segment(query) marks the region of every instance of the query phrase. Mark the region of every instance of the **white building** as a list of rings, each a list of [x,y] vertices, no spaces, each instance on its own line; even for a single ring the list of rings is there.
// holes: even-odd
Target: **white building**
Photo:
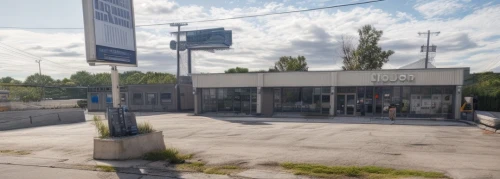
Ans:
[[[430,69],[412,69],[361,71],[329,71],[295,72],[255,73],[209,74],[193,74],[193,94],[195,94],[195,114],[238,115],[273,116],[313,115],[326,116],[387,116],[387,109],[390,104],[396,105],[398,116],[412,117],[459,119],[460,115],[461,92],[465,76],[469,74],[469,68],[432,68]]]

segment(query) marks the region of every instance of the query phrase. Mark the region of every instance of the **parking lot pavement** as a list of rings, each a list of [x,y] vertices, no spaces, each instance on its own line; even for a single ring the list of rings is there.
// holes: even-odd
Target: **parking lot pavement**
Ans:
[[[475,127],[458,122],[438,121],[397,121],[394,126],[382,120],[369,123],[361,122],[365,119],[349,118],[326,119],[274,118],[221,118],[197,116],[182,114],[138,113],[139,122],[148,121],[158,130],[163,131],[166,145],[179,149],[182,153],[194,153],[195,157],[211,164],[237,164],[256,169],[264,169],[269,162],[298,162],[317,163],[329,165],[373,165],[397,168],[416,169],[444,172],[454,178],[493,178],[500,175],[500,156],[498,152],[500,148],[500,135],[485,132]],[[77,124],[53,126],[0,132],[0,150],[27,150],[32,151],[29,157],[38,157],[64,159],[64,163],[82,163],[87,164],[96,163],[92,159],[92,138],[96,134],[91,122]]]

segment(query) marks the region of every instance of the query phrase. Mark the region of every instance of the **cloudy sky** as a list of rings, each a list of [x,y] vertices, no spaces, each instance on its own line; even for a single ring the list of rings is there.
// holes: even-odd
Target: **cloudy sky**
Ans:
[[[305,55],[311,71],[320,70],[340,70],[342,65],[338,49],[339,37],[344,34],[357,37],[357,29],[366,24],[370,24],[385,32],[379,45],[385,50],[391,49],[396,52],[384,67],[386,69],[396,68],[425,57],[419,52],[420,46],[426,43],[426,38],[417,34],[429,30],[442,32],[437,36],[431,37],[431,43],[439,47],[433,63],[438,67],[470,67],[472,72],[493,71],[500,73],[500,0],[388,0],[371,4],[300,13],[223,21],[189,24],[186,29],[199,29],[215,27],[222,27],[233,31],[233,49],[214,53],[196,52],[193,57],[194,72],[220,73],[229,68],[239,66],[253,70],[268,69],[281,56],[290,56]],[[65,29],[45,30],[0,28],[0,76],[10,76],[22,80],[27,76],[38,72],[38,64],[34,62],[37,56],[42,57],[42,73],[58,78],[64,78],[77,71],[82,70],[93,72],[109,72],[109,67],[91,67],[86,65],[83,28],[82,8],[80,0],[3,0],[0,9],[0,22],[2,27],[71,28],[78,29]],[[221,18],[305,9],[356,2],[361,2],[365,0],[280,0],[276,1],[244,0],[135,0],[136,25]],[[121,67],[119,71],[137,70],[175,73],[176,66],[175,52],[169,49],[169,42],[175,38],[169,34],[176,29],[168,26],[153,26],[136,28],[139,68]],[[9,47],[20,49],[33,56],[21,55]]]

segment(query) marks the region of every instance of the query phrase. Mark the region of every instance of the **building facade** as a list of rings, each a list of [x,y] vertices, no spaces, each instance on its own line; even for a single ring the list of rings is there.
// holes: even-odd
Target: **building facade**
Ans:
[[[130,111],[161,111],[172,112],[177,111],[177,102],[175,84],[161,84],[157,85],[131,85],[120,87],[120,105],[126,105]],[[110,86],[104,86],[102,87],[89,87],[87,95],[87,107],[90,112],[95,111],[105,111],[108,106],[112,105],[112,95]],[[194,110],[194,105],[193,103],[194,99],[192,85],[184,84],[180,84],[181,98],[181,110],[185,111]]]
[[[392,104],[396,106],[398,116],[414,118],[436,118],[459,119],[460,115],[461,92],[465,76],[469,74],[469,68],[435,68],[431,69],[424,69],[360,71],[328,71],[306,72],[245,73],[221,74],[193,74],[194,114],[277,116],[387,116],[388,106]]]

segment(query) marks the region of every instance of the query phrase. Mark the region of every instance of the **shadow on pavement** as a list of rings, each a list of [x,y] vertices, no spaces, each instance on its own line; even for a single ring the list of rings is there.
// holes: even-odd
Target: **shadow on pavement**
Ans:
[[[383,118],[356,117],[331,117],[317,118],[295,117],[257,117],[240,117],[206,116],[208,118],[216,120],[234,123],[239,123],[245,125],[272,125],[271,121],[272,122],[304,123],[326,123],[349,124],[364,124],[385,125],[403,125],[426,126],[458,126],[467,127],[471,125],[460,121],[454,120],[434,120],[426,118],[427,119],[408,119],[410,118],[396,119],[394,124],[389,119]]]
[[[167,167],[166,162],[154,162],[142,160],[129,160],[121,161],[115,160],[117,161],[111,160],[99,160],[97,165],[99,170],[104,171],[107,169],[115,170],[110,172],[116,173],[117,177],[121,179],[142,178],[137,176],[155,176],[167,178],[182,178],[180,172],[176,171],[173,167]]]

